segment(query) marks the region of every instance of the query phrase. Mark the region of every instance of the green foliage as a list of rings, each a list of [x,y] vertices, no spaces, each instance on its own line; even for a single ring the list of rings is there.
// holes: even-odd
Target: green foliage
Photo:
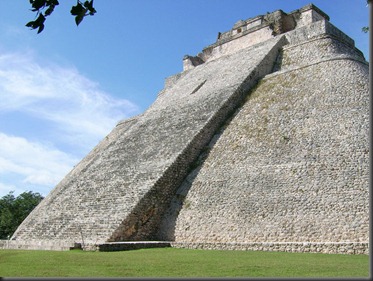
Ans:
[[[26,26],[31,28],[32,29],[37,29],[38,27],[38,32],[36,33],[40,33],[44,28],[45,17],[44,16],[41,12],[35,21],[31,21],[26,24]]]
[[[13,194],[13,192],[11,192],[0,199],[0,239],[6,239],[13,234],[16,229],[33,209],[38,205],[43,198],[39,193],[34,193],[30,191],[29,192],[25,192],[16,197]]]
[[[364,26],[363,28],[362,26],[362,32],[367,33],[369,32],[369,27],[368,26]],[[367,0],[366,2],[367,4],[366,3],[367,6],[371,4],[371,0]]]
[[[78,1],[76,6],[73,6],[71,10],[71,13],[74,17],[75,15],[75,21],[77,26],[79,25],[85,16],[90,15],[94,15],[96,12],[95,8],[93,6],[93,0],[89,1],[85,1],[83,5],[82,2]]]
[[[369,28],[370,27],[366,26],[362,28],[362,30],[364,33],[368,33],[369,32]]]
[[[31,11],[36,13],[36,19],[27,23],[26,26],[32,29],[38,29],[38,34],[43,31],[45,26],[44,24],[46,17],[51,15],[55,8],[59,4],[58,0],[29,0],[32,7]],[[75,20],[77,27],[81,22],[85,16],[93,15],[97,12],[93,6],[93,0],[82,2],[78,0],[76,6],[73,6],[71,10],[71,15],[75,16]]]
[[[115,252],[87,252],[79,250],[65,251],[0,250],[0,276],[7,277],[148,277],[288,277],[337,277],[341,278],[362,277],[368,278],[369,274],[369,255],[353,255],[331,254],[272,252],[250,251],[195,250],[189,249],[157,248]]]
[[[44,23],[46,19],[46,15],[47,16],[51,15],[54,10],[55,7],[59,4],[58,0],[29,0],[32,7],[31,11],[35,12],[37,13],[36,17],[37,16],[36,20],[28,22],[26,26],[31,28],[32,29],[38,29],[38,33],[42,32],[44,28]],[[44,15],[41,11],[45,9]]]

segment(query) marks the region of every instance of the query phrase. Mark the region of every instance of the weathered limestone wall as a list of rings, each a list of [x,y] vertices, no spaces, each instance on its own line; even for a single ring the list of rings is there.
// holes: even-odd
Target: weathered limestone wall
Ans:
[[[67,243],[64,241],[46,241],[40,240],[34,239],[36,240],[13,241],[15,240],[0,240],[0,249],[11,249],[34,250],[45,250],[64,251],[68,251],[72,249],[81,248],[81,244],[71,243]]]
[[[217,59],[221,57],[229,54],[234,53],[246,46],[254,45],[274,37],[273,32],[269,25],[266,25],[260,28],[259,28],[253,32],[247,34],[247,35],[240,37],[235,40],[230,40],[225,43],[212,48],[210,50],[206,49],[203,57],[206,61],[207,60]]]
[[[262,77],[271,72],[280,48],[286,43],[283,37],[278,37],[252,47],[244,49],[228,57],[206,63],[181,76],[163,90],[153,105],[142,115],[120,123],[86,158],[82,160],[24,221],[13,236],[13,240],[30,241],[34,240],[76,242],[84,244],[131,240],[154,240],[159,226],[159,221],[173,194],[184,178],[203,147],[208,143],[214,133],[242,101],[246,92]]]
[[[267,75],[249,95],[245,103],[213,139],[199,165],[188,177],[179,189],[163,222],[161,235],[163,239],[176,241],[174,246],[189,247],[308,251],[368,254],[369,225],[369,80],[368,65],[359,51],[326,30],[335,30],[323,21],[303,28],[313,31],[314,37],[304,41],[301,29],[286,35],[294,43],[283,47],[273,74]]]
[[[203,249],[206,250],[239,250],[262,251],[294,252],[304,252],[332,254],[360,254],[369,255],[369,247],[368,243],[356,242],[250,242],[245,243],[235,242],[211,243],[201,242],[194,243],[182,242],[171,242],[171,247],[178,248]]]

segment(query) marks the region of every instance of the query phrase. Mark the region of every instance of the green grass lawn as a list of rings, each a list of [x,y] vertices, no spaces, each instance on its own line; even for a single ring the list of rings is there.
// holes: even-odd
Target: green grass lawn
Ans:
[[[355,255],[300,253],[267,252],[253,251],[235,251],[201,250],[166,248],[154,248],[129,251],[113,252],[90,252],[78,250],[68,251],[43,251],[21,250],[0,250],[0,277],[7,277],[364,277],[369,278],[369,255]]]

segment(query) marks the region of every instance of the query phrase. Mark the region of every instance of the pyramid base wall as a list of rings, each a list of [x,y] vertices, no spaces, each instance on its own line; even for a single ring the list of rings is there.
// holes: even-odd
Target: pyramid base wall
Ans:
[[[43,240],[37,241],[33,240],[27,241],[3,240],[0,240],[0,249],[26,250],[43,250],[64,251],[68,251],[74,249],[81,248],[81,247],[80,243],[76,243],[64,241],[49,241]]]
[[[171,242],[171,246],[175,248],[203,249],[206,250],[237,250],[260,251],[292,252],[315,253],[338,254],[360,254],[369,255],[369,242],[262,242],[234,243],[236,242],[228,243],[216,243],[194,242],[195,243],[187,242]]]
[[[82,245],[78,243],[73,244],[69,243],[47,241],[37,243],[33,241],[28,242],[24,241],[16,241],[0,240],[0,249],[42,250],[51,250],[66,251],[79,248],[88,251],[118,251],[133,250],[147,248],[162,248],[166,247],[209,250],[231,250],[254,251],[294,252],[295,253],[313,253],[338,254],[369,255],[369,242],[250,242],[242,243],[238,242],[224,243],[196,242],[151,241],[123,242],[118,242],[99,244],[92,244]]]

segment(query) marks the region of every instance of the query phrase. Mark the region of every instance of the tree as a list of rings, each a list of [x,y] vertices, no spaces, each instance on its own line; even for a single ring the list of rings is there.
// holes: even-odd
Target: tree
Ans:
[[[0,239],[6,239],[14,233],[17,228],[28,215],[41,201],[44,197],[38,193],[34,193],[30,191],[24,192],[15,198],[13,190],[0,199]]]
[[[26,26],[32,29],[38,29],[38,33],[42,32],[45,26],[44,24],[46,17],[51,15],[55,8],[59,4],[58,0],[29,0],[32,7],[31,11],[36,12],[36,19],[27,23]],[[77,0],[77,4],[71,8],[71,12],[70,10],[71,15],[75,16],[75,20],[77,27],[81,23],[85,16],[93,15],[97,12],[93,6],[93,0],[89,1],[85,1],[84,3],[79,0]]]

